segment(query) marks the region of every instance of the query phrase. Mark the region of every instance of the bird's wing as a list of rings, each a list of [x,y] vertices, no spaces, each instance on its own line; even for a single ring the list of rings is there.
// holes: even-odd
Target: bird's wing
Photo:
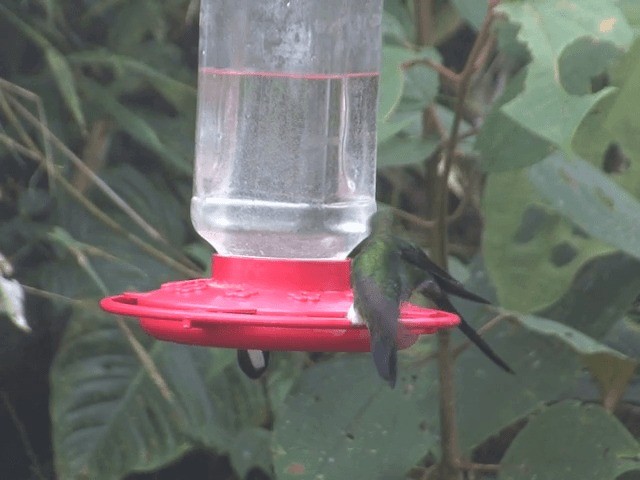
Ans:
[[[400,243],[400,250],[402,259],[414,266],[426,272],[435,279],[441,289],[450,294],[479,303],[486,304],[492,303],[482,297],[469,291],[457,280],[431,260],[423,250],[417,246],[403,240]]]

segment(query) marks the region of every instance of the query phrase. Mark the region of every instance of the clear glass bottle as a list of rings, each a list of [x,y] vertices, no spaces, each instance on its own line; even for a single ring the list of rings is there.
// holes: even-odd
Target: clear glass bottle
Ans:
[[[380,57],[382,0],[201,0],[200,59],[195,171],[191,214],[194,227],[221,255],[318,259],[343,259],[367,233],[367,219],[375,210],[376,106]]]

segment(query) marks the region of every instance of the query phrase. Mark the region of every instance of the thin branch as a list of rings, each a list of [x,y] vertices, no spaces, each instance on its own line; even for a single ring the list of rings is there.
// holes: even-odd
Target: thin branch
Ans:
[[[190,277],[195,277],[200,276],[200,272],[186,266],[170,257],[160,250],[150,245],[141,239],[136,235],[128,231],[101,210],[92,202],[76,189],[55,169],[51,169],[50,172],[63,189],[82,205],[93,215],[107,226],[125,237],[144,251],[154,257],[183,274]],[[0,142],[4,143],[7,147],[15,149],[28,158],[41,162],[45,160],[41,153],[32,151],[19,144],[9,137],[0,133]]]
[[[465,104],[472,76],[480,64],[479,59],[490,37],[493,9],[498,1],[492,0],[488,11],[457,83],[454,116],[449,135],[443,151],[440,168],[438,168],[436,177],[437,181],[432,197],[436,223],[434,229],[432,252],[435,262],[445,269],[447,268],[448,243],[447,225],[448,209],[448,182],[459,139],[460,128]],[[441,330],[438,334],[438,350],[437,354],[439,369],[439,402],[441,446],[441,455],[437,470],[438,480],[458,480],[460,471],[455,398],[455,389],[453,372],[454,358],[450,349],[451,335],[450,330]]]
[[[49,300],[60,301],[74,305],[80,307],[84,306],[85,302],[81,300],[71,298],[57,293],[44,290],[34,287],[26,285],[21,283],[21,287],[28,293],[39,297],[44,298]]]
[[[414,9],[416,20],[418,43],[421,45],[433,45],[434,41],[435,24],[434,11],[434,0],[414,0]]]
[[[119,208],[137,224],[153,239],[159,241],[172,250],[179,259],[186,266],[178,270],[190,276],[199,276],[200,273],[197,266],[187,257],[169,244],[159,232],[147,222],[107,184],[61,141],[41,122],[35,117],[23,106],[13,98],[9,97],[9,101],[24,118],[35,127],[41,130],[47,145],[51,142],[58,149],[85,175]],[[54,175],[58,172],[54,168],[49,157],[42,155],[28,134],[25,143],[40,155],[27,155],[31,158],[44,163],[48,173],[59,179],[61,175]],[[75,197],[82,205],[88,201],[79,189]],[[14,146],[18,143],[12,142]],[[0,98],[2,94],[0,89]]]
[[[153,360],[147,351],[135,337],[132,331],[122,318],[118,316],[116,319],[117,324],[127,340],[146,371],[149,375],[152,381],[157,387],[164,398],[173,406],[175,406],[175,397],[173,393],[159,371]]]
[[[434,70],[448,81],[451,85],[456,86],[459,82],[459,74],[456,73],[443,65],[428,58],[424,58],[420,59],[416,59],[407,61],[402,63],[401,66],[402,69],[406,69],[411,67],[415,65],[423,65],[428,67]]]

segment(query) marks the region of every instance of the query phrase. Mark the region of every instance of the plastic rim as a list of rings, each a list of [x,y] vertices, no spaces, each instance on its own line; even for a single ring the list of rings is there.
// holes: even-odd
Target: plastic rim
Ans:
[[[311,260],[238,257],[213,255],[212,278],[172,282],[162,285],[160,289],[144,293],[128,292],[103,299],[99,305],[108,312],[139,318],[142,328],[151,335],[162,340],[205,346],[246,349],[319,351],[369,351],[369,335],[365,325],[353,325],[346,317],[353,300],[349,279],[350,260]],[[404,304],[401,309],[399,347],[405,348],[416,342],[419,335],[434,333],[441,328],[452,328],[460,322],[458,316],[445,312]]]

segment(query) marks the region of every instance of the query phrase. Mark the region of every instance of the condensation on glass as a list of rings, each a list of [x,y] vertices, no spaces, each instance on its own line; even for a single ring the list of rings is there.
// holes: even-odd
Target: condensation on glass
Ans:
[[[245,256],[324,259],[344,258],[367,233],[367,219],[375,210],[376,106],[380,57],[382,0],[202,0],[195,173],[191,215],[195,228],[220,254]]]

